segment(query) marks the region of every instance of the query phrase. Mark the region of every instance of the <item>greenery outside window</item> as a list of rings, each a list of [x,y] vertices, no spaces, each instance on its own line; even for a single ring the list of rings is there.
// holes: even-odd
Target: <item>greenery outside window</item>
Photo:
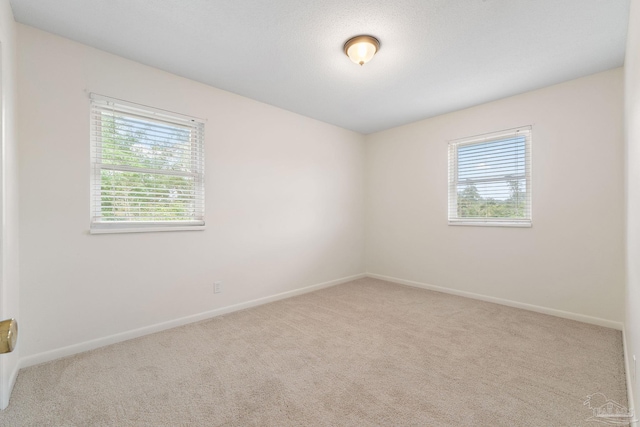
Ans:
[[[91,233],[184,230],[202,229],[204,225],[204,124],[202,120],[102,96],[91,94]]]
[[[474,225],[530,227],[532,218],[531,199],[531,126],[449,141],[449,202],[448,217],[450,225]]]

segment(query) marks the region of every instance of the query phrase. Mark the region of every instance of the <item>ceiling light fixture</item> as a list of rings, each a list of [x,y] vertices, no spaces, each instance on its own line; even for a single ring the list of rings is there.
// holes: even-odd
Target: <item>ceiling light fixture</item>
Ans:
[[[344,52],[351,60],[353,62],[362,66],[363,65],[371,60],[375,54],[380,50],[380,42],[374,37],[366,35],[361,35],[352,38],[347,41],[344,46]]]

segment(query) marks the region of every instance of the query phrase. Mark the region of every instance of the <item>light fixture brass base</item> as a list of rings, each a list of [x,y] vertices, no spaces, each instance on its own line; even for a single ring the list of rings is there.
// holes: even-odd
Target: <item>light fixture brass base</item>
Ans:
[[[8,353],[13,351],[15,347],[17,340],[17,321],[14,319],[9,319],[0,322],[0,354]]]
[[[372,36],[366,35],[360,35],[350,39],[345,42],[344,47],[344,53],[348,55],[348,50],[352,45],[357,43],[366,42],[371,44],[375,46],[376,53],[380,48],[380,43],[378,39]]]

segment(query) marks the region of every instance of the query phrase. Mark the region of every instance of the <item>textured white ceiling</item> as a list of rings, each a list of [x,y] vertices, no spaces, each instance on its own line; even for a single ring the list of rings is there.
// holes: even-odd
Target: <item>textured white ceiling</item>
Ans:
[[[366,134],[568,80],[623,65],[630,0],[227,0],[10,0],[17,21],[189,78],[323,121]],[[343,53],[342,46],[349,37],[364,33],[373,35],[381,41],[381,49],[371,62],[362,67],[352,63]]]

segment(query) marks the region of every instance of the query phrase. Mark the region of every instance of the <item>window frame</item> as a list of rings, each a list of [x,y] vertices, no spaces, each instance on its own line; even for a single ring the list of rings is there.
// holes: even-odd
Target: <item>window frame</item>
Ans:
[[[94,93],[90,93],[90,161],[91,165],[90,188],[90,211],[89,234],[129,233],[169,231],[184,231],[205,230],[205,141],[204,128],[206,120]],[[195,196],[194,203],[195,209],[193,219],[184,221],[163,221],[159,220],[143,221],[99,221],[102,213],[101,200],[102,196],[101,179],[101,173],[103,169],[126,172],[157,173],[158,169],[132,167],[124,165],[109,165],[102,162],[102,139],[100,110],[109,110],[123,116],[133,117],[137,120],[160,123],[164,123],[190,129],[190,140],[194,154],[191,161],[191,172],[167,171],[166,175],[183,176],[191,176],[194,180],[194,192],[202,196]]]
[[[532,227],[533,216],[532,203],[532,125],[515,128],[457,139],[448,141],[448,225],[464,226],[523,227]],[[529,214],[523,218],[513,217],[488,217],[462,218],[458,217],[458,185],[462,182],[458,181],[458,148],[510,139],[520,134],[525,134],[525,170],[524,174],[527,206],[525,211]],[[476,178],[470,181],[474,183],[491,182],[503,182],[505,177],[496,177],[494,178]]]

